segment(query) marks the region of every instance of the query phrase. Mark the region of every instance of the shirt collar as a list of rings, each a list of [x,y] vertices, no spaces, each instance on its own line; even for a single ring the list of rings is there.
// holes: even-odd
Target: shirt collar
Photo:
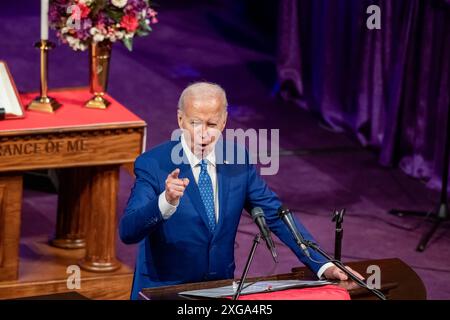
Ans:
[[[192,152],[186,142],[184,135],[181,135],[181,142],[184,154],[185,154],[188,160],[191,167],[192,168],[193,168],[198,165],[199,165],[202,159],[200,159],[195,155]],[[205,158],[208,162],[214,166],[216,166],[216,161],[215,150],[213,149]]]

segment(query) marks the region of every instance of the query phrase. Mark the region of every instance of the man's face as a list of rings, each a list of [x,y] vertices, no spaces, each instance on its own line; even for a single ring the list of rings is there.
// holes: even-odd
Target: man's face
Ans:
[[[184,103],[184,111],[178,111],[178,122],[181,129],[183,129],[184,135],[191,150],[198,158],[203,158],[209,154],[214,148],[214,146],[225,126],[227,118],[227,114],[223,107],[221,99],[212,97],[204,99],[200,99],[193,97],[186,97]]]

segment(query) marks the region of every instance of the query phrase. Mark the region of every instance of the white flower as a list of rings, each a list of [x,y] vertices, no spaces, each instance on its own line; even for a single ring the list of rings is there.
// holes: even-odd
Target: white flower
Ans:
[[[115,34],[117,38],[118,39],[120,40],[124,38],[125,34],[125,32],[123,31],[117,31]]]
[[[71,36],[69,36],[66,38],[70,46],[71,44],[71,46],[77,44],[79,41],[80,40]]]
[[[65,43],[67,43],[73,50],[77,51],[78,50],[83,51],[87,49],[87,45],[84,43],[79,39],[69,35],[67,35],[64,37]]]
[[[108,37],[111,42],[115,42],[117,39],[115,35],[113,34],[109,35],[108,34],[107,39]]]
[[[87,48],[87,46],[85,44],[81,43],[79,43],[78,47],[81,51],[85,51]]]
[[[96,34],[93,37],[94,42],[99,42],[103,41],[105,37],[100,33]]]
[[[86,48],[86,46],[80,42],[80,40],[71,36],[67,36],[66,39],[68,42],[69,46],[73,48],[75,50],[79,50],[84,51]]]
[[[126,6],[128,0],[112,0],[111,3],[115,6],[119,8],[121,8],[125,7],[125,4]]]
[[[94,36],[95,34],[99,33],[99,30],[95,27],[91,27],[89,31],[90,34]]]

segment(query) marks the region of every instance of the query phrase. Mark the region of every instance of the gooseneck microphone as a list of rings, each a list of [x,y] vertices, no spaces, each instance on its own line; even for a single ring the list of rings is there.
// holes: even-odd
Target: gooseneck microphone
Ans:
[[[266,223],[264,212],[261,207],[256,207],[251,210],[251,216],[254,221],[258,227],[260,231],[262,238],[265,240],[267,247],[270,251],[275,262],[278,263],[277,256],[277,252],[276,252],[274,243],[270,234],[270,231]]]
[[[307,242],[297,228],[293,219],[292,214],[288,208],[281,206],[278,210],[278,214],[280,218],[286,225],[289,230],[292,234],[297,244],[302,250],[307,257],[311,259],[311,261],[316,261],[311,258],[307,245],[318,253],[347,275],[360,286],[368,290],[382,300],[386,300],[386,298],[382,292],[374,288],[369,287],[367,283],[362,280],[353,273],[346,268],[341,262],[332,258],[316,244],[310,241]]]
[[[293,237],[297,244],[308,258],[311,258],[310,254],[307,247],[306,247],[304,238],[298,230],[295,224],[293,219],[292,214],[289,209],[283,206],[281,206],[278,210],[278,214],[280,218],[285,224],[293,236]]]

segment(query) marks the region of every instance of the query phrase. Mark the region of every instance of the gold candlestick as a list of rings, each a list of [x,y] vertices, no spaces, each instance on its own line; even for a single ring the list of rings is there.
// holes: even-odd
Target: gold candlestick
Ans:
[[[50,113],[54,112],[62,105],[53,98],[48,97],[48,77],[47,79],[48,71],[48,51],[54,47],[52,43],[47,40],[42,40],[35,45],[40,51],[40,96],[36,97],[28,106],[27,109],[30,110]]]

